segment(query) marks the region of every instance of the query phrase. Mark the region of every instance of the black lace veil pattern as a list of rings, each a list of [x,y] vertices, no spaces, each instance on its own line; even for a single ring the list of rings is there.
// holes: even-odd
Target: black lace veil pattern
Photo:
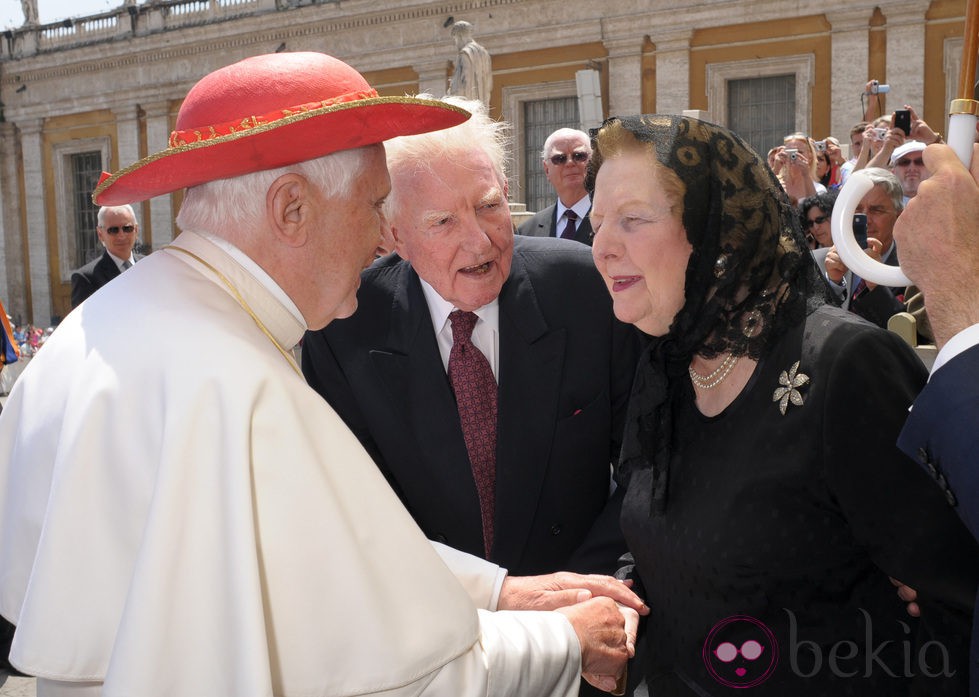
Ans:
[[[661,514],[665,509],[669,466],[681,455],[672,448],[677,400],[693,391],[686,371],[694,354],[710,358],[726,353],[758,359],[787,329],[803,321],[807,313],[826,300],[826,289],[806,244],[793,208],[767,163],[735,134],[725,128],[687,117],[668,115],[645,115],[610,119],[593,134],[593,156],[586,185],[591,191],[603,161],[603,135],[615,121],[639,141],[652,144],[659,162],[677,175],[686,187],[682,203],[682,222],[692,249],[685,275],[685,301],[666,335],[653,338],[640,359],[629,405],[619,472],[626,478],[636,469],[652,469],[652,514]]]

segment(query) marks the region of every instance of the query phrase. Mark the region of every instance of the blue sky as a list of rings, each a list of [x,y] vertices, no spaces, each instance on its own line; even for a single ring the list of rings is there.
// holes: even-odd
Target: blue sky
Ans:
[[[105,11],[123,4],[121,0],[37,0],[39,17],[42,23],[52,22],[70,17],[84,16]],[[23,22],[21,0],[0,0],[0,30],[21,26]]]

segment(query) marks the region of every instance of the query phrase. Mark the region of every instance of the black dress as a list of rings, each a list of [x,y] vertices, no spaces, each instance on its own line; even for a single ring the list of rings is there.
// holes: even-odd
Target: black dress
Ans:
[[[673,438],[682,455],[669,472],[665,514],[650,515],[650,471],[633,473],[623,507],[622,524],[651,613],[646,622],[646,653],[632,670],[645,673],[650,695],[861,695],[966,694],[968,633],[979,570],[979,548],[924,471],[894,446],[909,407],[927,375],[912,351],[895,336],[835,308],[824,307],[785,334],[761,360],[744,390],[726,410],[712,419],[699,414],[687,380]],[[888,574],[920,590],[925,621],[911,620],[889,581]],[[796,390],[786,396],[784,416],[773,396],[779,386]]]

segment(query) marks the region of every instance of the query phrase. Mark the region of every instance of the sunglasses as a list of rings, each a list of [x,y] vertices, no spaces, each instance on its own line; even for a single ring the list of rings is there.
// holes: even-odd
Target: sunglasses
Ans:
[[[564,165],[568,160],[568,155],[563,153],[561,153],[552,155],[549,159],[552,164],[556,166]],[[586,163],[589,159],[589,153],[578,151],[571,154],[571,159],[576,163]]]
[[[898,160],[895,165],[899,166],[906,167],[913,164],[919,167],[923,167],[923,161],[920,157],[915,159],[909,159],[903,158]]]
[[[831,218],[830,214],[818,216],[814,219],[810,219],[806,218],[802,223],[803,230],[807,230],[814,225],[822,224]]]
[[[108,234],[113,235],[117,234],[121,231],[128,234],[134,232],[135,226],[131,224],[120,226],[113,226],[105,228],[104,229]]]

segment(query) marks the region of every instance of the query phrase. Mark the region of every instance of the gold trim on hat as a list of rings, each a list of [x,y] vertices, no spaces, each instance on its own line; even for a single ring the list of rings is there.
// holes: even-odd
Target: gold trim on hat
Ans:
[[[285,115],[271,122],[259,122],[253,117],[246,118],[227,134],[203,137],[198,140],[170,146],[166,149],[148,156],[106,177],[99,182],[92,195],[93,203],[97,197],[121,178],[159,160],[186,152],[231,142],[243,138],[267,132],[277,128],[334,112],[339,112],[349,109],[388,104],[417,105],[443,109],[469,115],[466,110],[456,106],[435,100],[412,97],[382,97],[378,96],[333,104],[328,104],[331,100],[324,101],[325,106],[313,109],[301,110],[302,106],[281,110]],[[177,132],[170,135],[172,142]],[[250,121],[249,125],[244,127],[244,121]],[[209,127],[212,131],[218,127]]]

